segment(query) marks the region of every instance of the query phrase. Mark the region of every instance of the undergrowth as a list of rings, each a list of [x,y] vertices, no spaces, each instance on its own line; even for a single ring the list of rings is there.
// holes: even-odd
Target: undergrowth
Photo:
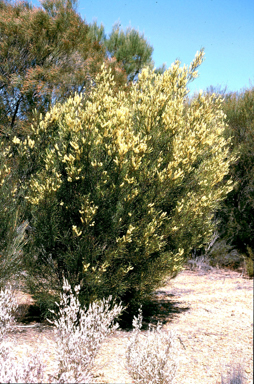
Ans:
[[[11,344],[6,342],[5,337],[13,328],[14,322],[14,312],[18,307],[11,289],[0,290],[0,383],[36,383],[40,382],[75,383],[83,383],[92,382],[96,357],[104,340],[118,329],[118,324],[115,320],[124,309],[121,304],[116,304],[111,297],[91,303],[88,308],[82,308],[78,298],[80,286],[76,286],[73,292],[67,280],[64,279],[63,292],[60,297],[57,313],[52,311],[55,318],[51,323],[55,325],[56,339],[55,355],[57,362],[55,370],[50,375],[45,372],[45,366],[41,359],[43,352],[38,350],[35,356],[27,352],[26,357],[17,360],[11,348]],[[133,319],[134,330],[128,346],[126,354],[128,369],[135,383],[148,383],[156,384],[173,382],[176,369],[175,352],[175,337],[171,334],[162,333],[160,323],[154,331],[150,328],[146,340],[141,336],[142,314],[141,309],[138,316]]]

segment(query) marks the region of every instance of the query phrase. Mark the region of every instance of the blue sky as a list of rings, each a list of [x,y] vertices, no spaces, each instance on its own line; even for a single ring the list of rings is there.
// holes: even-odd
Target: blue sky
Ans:
[[[238,91],[244,88],[254,84],[254,0],[114,0],[79,0],[77,11],[89,23],[96,19],[98,24],[103,24],[108,35],[114,23],[119,21],[124,29],[130,26],[142,32],[154,49],[153,58],[156,68],[165,62],[168,68],[177,57],[184,64],[188,64],[193,60],[195,53],[203,47],[205,48],[205,61],[199,69],[200,77],[193,82],[190,87],[191,91],[206,89],[209,85],[227,87],[229,91]]]

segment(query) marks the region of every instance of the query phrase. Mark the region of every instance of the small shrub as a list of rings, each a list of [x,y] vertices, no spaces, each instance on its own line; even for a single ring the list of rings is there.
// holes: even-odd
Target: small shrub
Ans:
[[[68,282],[64,279],[63,293],[59,305],[59,312],[53,323],[56,327],[57,339],[56,353],[58,361],[58,366],[53,375],[47,375],[44,371],[44,366],[39,358],[35,355],[26,356],[26,358],[16,361],[14,356],[7,344],[3,342],[3,337],[6,333],[7,329],[11,326],[14,320],[12,313],[17,306],[10,288],[0,292],[0,364],[1,368],[0,377],[0,383],[29,383],[48,382],[55,379],[60,383],[79,382],[86,382],[91,381],[95,358],[103,341],[106,337],[117,329],[118,324],[113,321],[120,314],[123,309],[121,305],[114,304],[110,297],[101,301],[92,303],[86,310],[82,309],[77,296],[79,292],[79,286],[74,288],[76,295],[74,295]],[[40,350],[36,354],[40,356]]]
[[[7,288],[4,290],[1,289],[0,294],[0,366],[2,366],[4,361],[7,359],[9,353],[9,349],[7,345],[3,342],[4,338],[9,330],[10,330],[12,323],[13,325],[14,319],[13,312],[14,312],[17,306],[17,304],[10,288],[8,290]],[[2,379],[0,382],[3,382]]]
[[[254,254],[252,250],[248,245],[247,247],[248,255],[249,256],[244,258],[244,264],[246,273],[251,279],[254,275],[254,271],[253,264]]]
[[[57,342],[56,352],[59,364],[57,373],[54,378],[60,383],[77,382],[83,383],[91,381],[95,358],[103,341],[118,328],[118,324],[114,323],[114,319],[119,316],[123,309],[121,305],[118,305],[113,302],[111,296],[107,299],[90,304],[87,309],[82,309],[77,296],[79,292],[80,286],[74,288],[76,294],[73,294],[71,287],[65,278],[64,281],[63,291],[59,305],[59,312],[56,319],[52,322],[56,326]]]
[[[14,317],[14,313],[17,308],[17,303],[12,291],[10,287],[5,289],[1,289],[0,294],[0,343],[3,341],[4,337],[9,329],[10,329],[15,320]]]
[[[140,309],[138,317],[134,317],[133,324],[134,330],[127,349],[126,357],[128,366],[126,367],[135,383],[168,384],[173,382],[177,367],[175,336],[171,333],[165,333],[161,331],[161,326],[159,322],[155,330],[150,327],[146,337],[141,335],[142,319],[142,312]]]
[[[40,360],[37,356],[26,355],[25,358],[18,361],[15,360],[12,352],[8,344],[3,340],[8,331],[12,330],[12,325],[15,323],[14,314],[17,308],[17,302],[10,287],[5,289],[0,291],[0,368],[1,366],[0,375],[0,383],[30,383],[47,382],[48,378],[43,373],[43,366]]]
[[[199,270],[208,271],[213,269],[214,268],[210,266],[210,260],[207,255],[203,255],[201,256],[195,257],[189,260],[188,260],[187,264],[190,269],[193,270],[197,269]]]
[[[253,259],[249,258],[246,258],[245,261],[245,266],[247,275],[251,278],[254,276],[253,265]]]
[[[36,314],[37,316],[42,322],[46,320],[53,320],[54,316],[53,317],[52,311],[55,311],[57,308],[56,302],[55,300],[59,299],[59,294],[58,296],[45,292],[36,292],[33,296],[34,299],[37,305],[33,307],[33,315]]]
[[[37,355],[29,355],[19,361],[15,361],[9,350],[8,353],[8,358],[4,359],[0,356],[0,364],[1,368],[0,373],[0,383],[34,383],[49,382],[49,376],[44,374],[44,367]]]
[[[243,257],[241,253],[233,246],[230,244],[224,239],[218,239],[213,245],[207,254],[208,257],[210,261],[210,265],[214,266],[213,267],[217,266],[223,268],[227,268],[238,269],[243,263]]]

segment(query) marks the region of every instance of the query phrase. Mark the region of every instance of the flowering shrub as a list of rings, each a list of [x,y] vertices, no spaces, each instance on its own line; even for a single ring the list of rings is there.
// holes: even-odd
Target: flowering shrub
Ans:
[[[127,349],[126,357],[128,366],[127,367],[128,370],[135,383],[142,384],[168,384],[173,382],[177,367],[176,338],[174,334],[162,332],[160,323],[157,325],[156,329],[149,328],[148,334],[145,336],[141,336],[142,318],[142,313],[140,309],[138,318],[134,317],[133,324],[134,330]]]
[[[143,70],[135,84],[131,84],[128,92],[114,92],[114,77],[104,66],[96,78],[94,88],[84,96],[76,95],[63,103],[57,104],[39,121],[35,120],[29,136],[23,138],[13,137],[12,145],[19,165],[20,187],[27,203],[27,217],[32,228],[29,244],[24,247],[25,264],[35,282],[47,281],[55,275],[58,282],[50,289],[58,292],[62,285],[62,273],[74,285],[81,284],[80,297],[85,304],[112,295],[121,299],[124,304],[137,304],[148,297],[165,279],[176,275],[193,248],[207,242],[214,231],[213,212],[232,188],[230,180],[222,186],[220,182],[228,172],[231,161],[229,154],[229,141],[223,137],[225,126],[220,97],[200,94],[189,103],[187,84],[197,77],[197,68],[202,63],[204,54],[201,50],[190,65],[181,67],[178,60],[161,75],[147,68]],[[40,291],[41,287],[35,286],[35,290]],[[48,286],[43,291],[48,292]]]

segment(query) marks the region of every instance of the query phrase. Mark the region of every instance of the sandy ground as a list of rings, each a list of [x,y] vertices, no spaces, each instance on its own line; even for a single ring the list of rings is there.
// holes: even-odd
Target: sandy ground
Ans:
[[[221,373],[227,374],[234,363],[241,362],[246,384],[253,383],[253,280],[244,278],[237,272],[215,269],[205,273],[201,270],[192,271],[184,270],[166,286],[156,291],[154,297],[155,316],[150,321],[159,320],[163,322],[163,330],[174,330],[178,336],[179,365],[175,380],[175,384],[212,384],[221,383]],[[125,367],[125,354],[127,341],[130,336],[130,331],[119,330],[105,342],[96,360],[98,365],[103,367],[96,370],[94,382],[101,383],[133,383]],[[54,345],[55,341],[53,329],[34,323],[35,327],[19,328],[8,340],[13,343],[13,350],[16,354],[17,358],[22,355],[27,347],[33,352],[38,346],[43,350],[40,354],[47,367],[47,372],[51,371],[55,363]],[[24,303],[30,300],[29,296],[19,293],[19,299]]]

